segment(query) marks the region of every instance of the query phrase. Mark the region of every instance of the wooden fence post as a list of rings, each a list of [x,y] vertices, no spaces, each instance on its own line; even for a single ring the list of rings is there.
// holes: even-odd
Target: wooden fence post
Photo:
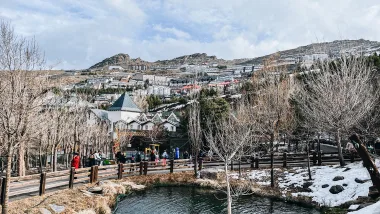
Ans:
[[[99,166],[95,165],[95,169],[94,178],[94,182],[97,182],[98,180],[98,167]]]
[[[258,156],[255,160],[255,168],[258,169],[259,167],[259,158]]]
[[[118,165],[118,179],[122,179],[123,173],[123,165],[124,164],[120,163]]]
[[[285,151],[283,154],[283,167],[286,168],[287,166],[287,154]]]
[[[350,156],[350,162],[353,163],[354,163],[354,155],[351,151]]]
[[[312,155],[313,153],[313,165],[315,166],[317,163],[317,155],[315,151],[313,151]]]
[[[2,183],[1,188],[1,198],[0,202],[1,200],[1,202],[2,207],[5,203],[5,198],[6,186],[5,188],[7,181],[7,179],[8,178],[4,177],[2,179],[1,185]]]
[[[90,173],[90,183],[94,183],[95,177],[95,166],[91,166]]]
[[[253,157],[249,158],[251,159],[250,168],[253,169],[254,167],[255,158]]]
[[[41,196],[45,194],[46,180],[46,172],[42,172],[44,173],[41,173],[40,178],[39,195]]]
[[[144,163],[142,160],[140,163],[140,175],[144,174],[143,173],[143,169]]]
[[[147,175],[148,167],[148,161],[144,162],[144,175]]]
[[[233,165],[233,160],[231,160],[231,171],[233,171],[234,170]]]
[[[71,167],[70,173],[69,184],[69,188],[72,189],[73,189],[74,182],[75,176],[75,168],[73,167]]]
[[[241,160],[239,160],[238,165],[239,177],[241,176]]]
[[[170,173],[173,173],[174,169],[174,159],[170,159]]]
[[[319,150],[318,152],[318,166],[321,166],[322,162],[322,154]]]

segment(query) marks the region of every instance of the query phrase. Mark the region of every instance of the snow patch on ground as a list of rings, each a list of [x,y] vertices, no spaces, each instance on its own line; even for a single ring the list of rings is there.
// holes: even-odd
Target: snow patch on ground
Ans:
[[[312,175],[312,180],[310,182],[314,183],[309,188],[312,192],[302,192],[292,193],[292,196],[307,196],[312,198],[312,200],[323,206],[333,207],[338,206],[348,201],[354,200],[361,196],[368,196],[369,188],[372,184],[368,171],[362,166],[362,162],[350,163],[344,167],[340,167],[336,165],[332,166],[321,166],[311,167]],[[302,187],[304,183],[308,181],[308,175],[307,168],[294,168],[295,172],[294,173],[288,172],[284,172],[284,177],[279,179],[279,186],[282,190],[283,196],[293,187]],[[339,185],[343,186],[344,190],[337,194],[330,193],[329,190],[333,185]],[[334,181],[333,180],[335,176],[343,176],[344,180]],[[355,182],[355,178],[367,181],[362,184]],[[326,184],[330,185],[326,189],[321,187]],[[345,169],[350,168],[349,171]],[[342,184],[348,185],[346,187]]]
[[[357,211],[349,212],[347,213],[349,214],[380,214],[380,201],[376,203],[372,205],[371,205]]]

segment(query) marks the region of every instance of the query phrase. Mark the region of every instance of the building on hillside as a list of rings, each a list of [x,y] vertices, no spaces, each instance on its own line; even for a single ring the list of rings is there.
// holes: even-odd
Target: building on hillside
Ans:
[[[125,69],[123,67],[119,66],[110,66],[109,65],[108,70],[112,71],[110,70],[117,70],[122,71]]]

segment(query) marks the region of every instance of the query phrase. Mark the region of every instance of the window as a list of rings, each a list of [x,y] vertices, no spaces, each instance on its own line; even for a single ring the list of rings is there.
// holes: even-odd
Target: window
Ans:
[[[174,131],[174,126],[171,126],[171,131]]]
[[[141,129],[141,125],[138,125],[138,129]]]
[[[133,129],[133,125],[130,125],[130,129]]]
[[[148,130],[148,126],[146,124],[145,129]]]

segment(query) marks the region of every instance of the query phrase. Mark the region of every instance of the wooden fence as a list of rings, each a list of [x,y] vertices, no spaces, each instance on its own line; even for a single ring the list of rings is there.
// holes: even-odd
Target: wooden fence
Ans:
[[[175,171],[186,171],[191,170],[194,166],[193,162],[189,159],[183,159],[179,160],[167,160],[166,166],[161,162],[142,161],[144,162],[101,166],[94,166],[86,168],[82,168],[78,169],[72,168],[68,170],[30,175],[21,177],[10,177],[10,191],[9,196],[12,197],[28,194],[35,194],[44,195],[46,190],[58,188],[68,188],[72,189],[76,184],[90,183],[94,183],[100,180],[113,179],[121,179],[128,176],[153,174],[162,173],[172,173]],[[307,164],[307,154],[301,154],[283,153],[273,155],[273,165],[277,167],[299,166],[303,166]],[[258,158],[245,156],[240,161],[234,161],[230,163],[231,170],[245,168],[255,169],[271,166],[271,159],[270,155],[265,155]],[[309,157],[312,164],[317,165],[339,163],[337,153],[311,153]],[[199,169],[205,168],[222,167],[224,163],[219,160],[215,155],[214,157],[199,158]],[[353,156],[345,156],[345,160],[351,162],[360,160],[360,158]],[[5,185],[1,185],[0,200],[4,201],[3,197],[5,190]],[[7,178],[3,177],[0,184],[4,184]]]

